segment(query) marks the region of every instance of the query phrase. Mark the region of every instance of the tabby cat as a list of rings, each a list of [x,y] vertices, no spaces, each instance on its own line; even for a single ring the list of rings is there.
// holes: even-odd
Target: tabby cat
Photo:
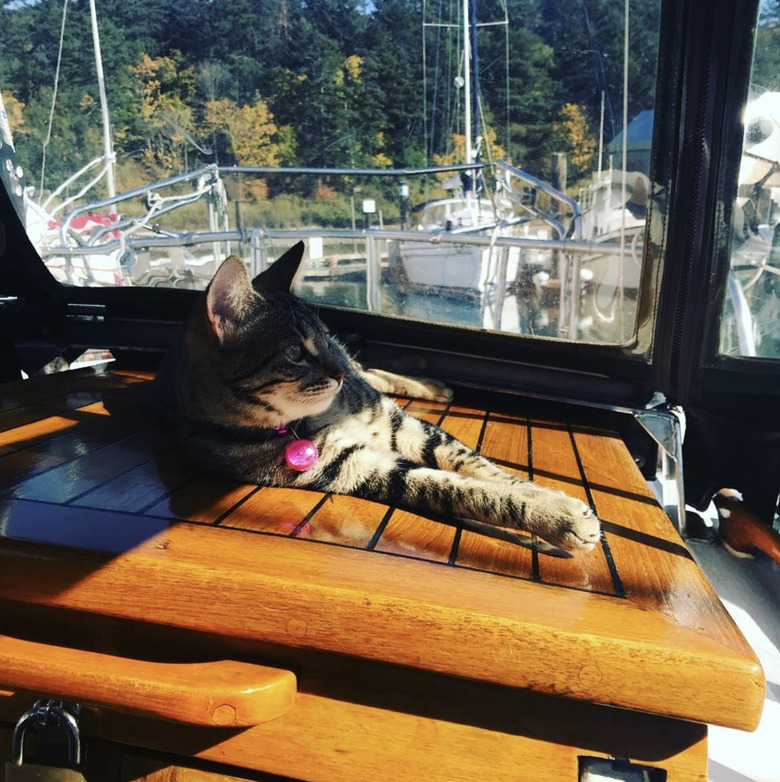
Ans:
[[[309,307],[289,292],[303,255],[303,243],[299,243],[251,282],[241,261],[233,255],[221,265],[188,323],[179,346],[168,354],[157,378],[165,409],[187,451],[205,466],[242,481],[275,487],[296,487],[350,495],[512,530],[522,529],[534,533],[555,546],[570,550],[590,550],[599,538],[599,522],[593,512],[579,500],[510,475],[435,426],[408,415],[379,391],[447,398],[447,389],[375,370],[362,370]],[[303,465],[290,461],[289,449],[307,451]]]

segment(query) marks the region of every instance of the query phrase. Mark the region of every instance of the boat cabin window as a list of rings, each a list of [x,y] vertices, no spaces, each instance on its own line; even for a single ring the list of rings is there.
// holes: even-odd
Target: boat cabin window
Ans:
[[[642,296],[651,296],[661,257],[648,228],[659,205],[654,201],[651,156],[661,0],[615,2],[543,2],[399,0],[266,4],[261,13],[251,1],[157,2],[149,12],[116,0],[21,0],[0,6],[3,181],[16,198],[30,237],[50,273],[64,285],[204,288],[225,256],[238,253],[254,275],[301,237],[307,242],[307,261],[298,286],[301,295],[319,305],[531,337],[623,346],[636,344]],[[772,242],[774,192],[770,179],[756,171],[744,186],[759,186],[760,199],[744,197],[745,235],[734,273],[757,295],[778,278],[771,257],[753,261],[752,244]]]
[[[756,35],[749,96],[744,113],[744,135],[737,193],[734,205],[734,219],[727,289],[721,318],[719,347],[721,355],[780,359],[780,69],[777,64],[780,53],[780,18],[775,4],[762,4]]]

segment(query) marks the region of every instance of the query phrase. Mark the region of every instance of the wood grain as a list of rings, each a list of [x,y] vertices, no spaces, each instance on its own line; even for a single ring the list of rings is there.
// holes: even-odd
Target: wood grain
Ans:
[[[447,410],[440,424],[443,429],[472,449],[476,449],[479,443],[479,439],[483,429],[485,416],[483,412],[455,405],[451,405]]]
[[[256,531],[274,532],[284,535],[290,535],[299,527],[322,499],[323,495],[319,492],[281,488],[270,488],[266,487],[252,494],[222,521],[221,526]]]
[[[337,543],[363,548],[368,547],[388,510],[385,505],[352,497],[336,495],[328,495],[308,521],[298,527],[294,531],[297,537],[306,539]]]
[[[157,758],[151,758],[138,752],[125,752],[122,761],[121,778],[117,778],[116,782],[246,782],[246,777],[239,777],[211,771],[179,765],[175,759],[161,760]],[[261,782],[272,779],[265,775],[257,778],[257,782]]]
[[[489,416],[484,432],[481,448],[482,455],[497,462],[500,466],[527,479],[529,466],[528,433],[528,421],[524,418],[503,416],[497,417]]]
[[[120,440],[105,447],[91,451],[65,464],[53,468],[41,474],[22,480],[14,486],[13,493],[16,497],[46,502],[67,503],[135,468],[171,448],[170,440],[165,433],[158,430],[149,430]]]
[[[74,504],[110,510],[121,510],[129,512],[141,512],[163,500],[173,491],[187,484],[191,480],[193,469],[177,450],[154,454],[152,459],[145,461],[141,464],[102,482],[73,500]]]
[[[528,478],[528,425],[525,418],[511,417],[492,418],[481,411],[472,411],[470,415],[460,412],[460,420],[452,423],[448,417],[445,421],[451,428],[455,422],[462,429],[466,429],[469,435],[467,445],[474,448],[480,445],[480,452],[487,457],[498,461],[505,470],[524,478]],[[533,578],[535,574],[535,559],[529,549],[501,542],[470,532],[464,532],[461,537],[456,560],[459,565],[526,578]],[[458,436],[453,428],[447,430]]]
[[[464,531],[460,538],[456,561],[458,565],[521,578],[530,579],[534,578],[534,558],[531,551],[527,548],[488,538],[470,531]]]
[[[495,713],[495,723],[507,726],[502,730],[490,730],[440,718],[421,718],[416,715],[375,706],[302,694],[295,709],[281,720],[227,737],[186,736],[177,728],[165,738],[166,746],[181,753],[315,782],[397,782],[401,780],[435,782],[472,782],[476,780],[526,781],[530,779],[551,782],[577,778],[578,757],[585,752],[574,741],[568,746],[554,740],[549,715],[536,708],[532,714],[538,725],[526,728],[515,716],[503,711]],[[674,782],[706,782],[706,727],[672,723],[681,732],[671,745],[685,748],[648,764],[666,768]],[[134,730],[129,719],[116,720],[118,732],[139,744],[163,743],[141,725]],[[659,726],[649,720],[632,726],[638,730],[669,735],[671,726]],[[615,736],[616,715],[593,726]],[[580,732],[568,719],[563,723],[564,733],[573,739]],[[623,742],[614,737],[611,751],[618,752]],[[601,750],[588,751],[590,755],[605,756]],[[564,712],[558,712],[558,720],[565,720]]]
[[[753,728],[763,701],[763,673],[744,640],[740,649],[727,647],[665,613],[644,610],[630,602],[581,591],[561,589],[408,559],[282,537],[182,524],[164,527],[120,514],[50,505],[40,517],[17,500],[4,506],[6,543],[21,532],[29,542],[0,546],[0,597],[163,624],[410,665],[444,673],[707,722]],[[66,544],[55,550],[35,544],[48,539]],[[714,622],[713,612],[701,612],[700,622]],[[71,546],[95,550],[70,553]],[[118,554],[109,559],[98,547]]]
[[[454,528],[443,523],[431,520],[405,510],[395,510],[389,520],[375,548],[379,552],[394,553],[439,562],[448,562],[456,533]]]
[[[215,523],[228,514],[249,496],[258,490],[258,486],[242,484],[216,475],[202,473],[199,469],[192,467],[190,473],[190,479],[184,486],[171,489],[168,493],[146,509],[145,514],[152,516],[160,516],[177,519],[184,519],[206,523]]]
[[[227,660],[202,663],[177,664],[150,662],[38,643],[0,634],[0,686],[37,693],[43,692],[53,697],[94,706],[107,706],[120,711],[192,725],[247,727],[278,718],[293,706],[296,694],[296,678],[290,671]]]
[[[406,412],[420,419],[428,421],[430,423],[437,424],[441,418],[445,415],[448,408],[447,404],[439,402],[416,400],[412,400],[403,406]]]
[[[29,387],[39,396],[26,406],[22,387],[14,386],[5,420],[15,459],[0,510],[0,597],[13,601],[171,626],[289,648],[327,652],[681,718],[748,728],[755,725],[763,698],[763,674],[756,660],[654,499],[621,441],[612,434],[530,417],[433,403],[411,402],[409,410],[445,427],[510,470],[592,501],[604,523],[606,547],[568,560],[557,560],[384,505],[308,492],[246,486],[204,474],[171,451],[168,436],[125,428],[143,419],[143,376],[89,377],[89,394],[105,392],[94,414],[65,427],[84,386],[75,390],[58,377]],[[97,438],[101,445],[80,450],[78,440],[85,432]],[[50,423],[35,430],[34,411]]]
[[[192,729],[105,711],[85,713],[81,722],[87,736],[180,755],[178,764],[172,756],[169,765],[182,775],[172,779],[190,782],[232,780],[229,768],[223,776],[208,777],[209,772],[187,769],[187,757],[313,782],[419,782],[471,782],[481,780],[558,782],[577,779],[579,757],[616,755],[640,763],[665,769],[673,782],[707,782],[706,726],[518,692],[507,692],[416,677],[410,681],[393,676],[387,680],[357,681],[355,687],[333,688],[328,695],[302,690],[293,709],[277,720],[241,732],[212,729]],[[0,719],[12,711],[0,697]],[[163,771],[158,767],[128,763],[126,767]],[[154,782],[167,779],[151,776]]]
[[[126,390],[133,385],[145,384],[145,379],[136,377],[121,377],[112,373],[102,375],[88,370],[83,374],[79,374],[75,377],[70,377],[70,373],[63,373],[69,377],[48,376],[57,378],[55,382],[41,378],[37,388],[45,390],[38,399],[34,394],[29,400],[22,391],[16,397],[12,394],[7,398],[5,394],[5,383],[3,397],[6,409],[0,412],[0,428],[5,429],[19,427],[52,416],[80,408],[111,397],[113,393]]]
[[[634,604],[672,619],[681,626],[694,629],[703,636],[734,650],[746,650],[747,644],[681,540],[668,517],[658,505],[637,467],[627,459],[625,447],[617,436],[596,435],[591,433],[576,433],[574,437],[589,481],[596,509],[604,522],[606,538],[609,542],[626,595]],[[619,460],[625,466],[619,473],[611,466]]]
[[[534,481],[543,486],[558,489],[589,504],[589,499],[579,465],[578,456],[574,449],[569,429],[557,423],[534,420],[531,424],[533,473]],[[558,560],[548,557],[539,557],[539,576],[541,581],[564,586],[590,589],[608,594],[617,594],[603,546],[599,544],[593,551],[578,556],[572,560]],[[625,457],[631,458],[626,451]]]

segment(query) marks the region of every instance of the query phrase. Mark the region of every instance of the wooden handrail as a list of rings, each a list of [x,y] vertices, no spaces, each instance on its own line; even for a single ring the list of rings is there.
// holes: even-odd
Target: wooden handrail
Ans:
[[[29,691],[33,693],[134,714],[198,726],[247,727],[270,721],[286,713],[295,703],[297,684],[295,674],[286,670],[229,660],[199,663],[162,663],[143,661],[51,645],[0,635],[0,688]]]

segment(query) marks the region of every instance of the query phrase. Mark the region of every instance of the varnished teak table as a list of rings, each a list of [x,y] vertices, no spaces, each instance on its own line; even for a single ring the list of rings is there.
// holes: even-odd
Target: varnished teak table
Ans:
[[[592,502],[604,524],[603,544],[589,554],[563,560],[385,505],[304,491],[238,485],[194,469],[150,415],[150,375],[87,370],[0,386],[0,688],[0,718],[10,726],[37,691],[90,704],[81,721],[89,741],[88,769],[97,780],[181,780],[260,779],[259,772],[316,781],[575,780],[582,757],[613,756],[665,769],[670,780],[706,780],[706,722],[751,730],[759,718],[764,685],[761,667],[649,490],[620,438],[610,432],[560,419],[540,420],[516,402],[510,412],[405,400],[409,412],[438,424],[504,467]]]

